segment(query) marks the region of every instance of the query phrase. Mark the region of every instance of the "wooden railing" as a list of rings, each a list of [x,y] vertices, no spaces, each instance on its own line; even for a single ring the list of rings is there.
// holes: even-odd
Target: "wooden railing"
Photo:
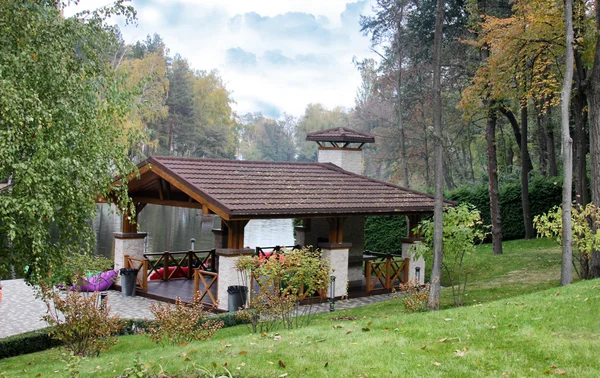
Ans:
[[[138,288],[143,291],[147,291],[148,279],[148,260],[144,258],[144,259],[128,256],[130,255],[124,255],[124,268],[131,268],[138,269],[138,274],[136,278]]]
[[[149,271],[149,275],[155,273],[162,281],[168,281],[175,278],[182,278],[193,279],[194,274],[193,270],[197,268],[206,271],[218,272],[218,262],[214,249],[210,250],[205,250],[189,251],[149,253],[143,254],[148,263]]]
[[[194,295],[200,295],[199,300],[202,301],[207,295],[210,302],[205,302],[206,305],[216,308],[218,303],[217,300],[218,294],[215,290],[215,294],[212,293],[211,288],[217,284],[218,278],[218,273],[201,270],[196,268],[193,273],[194,281]],[[201,283],[202,285],[202,291],[201,288]]]
[[[301,245],[285,246],[280,246],[276,245],[278,246],[266,247],[255,247],[256,251],[255,254],[256,256],[265,257],[265,258],[269,256],[273,253],[281,253],[284,249],[288,250],[292,250],[301,249]]]
[[[376,290],[390,290],[395,286],[408,281],[409,258],[401,259],[396,255],[384,254],[369,252],[370,256],[374,256],[380,261],[367,261],[365,269],[366,283],[366,291],[369,293]]]

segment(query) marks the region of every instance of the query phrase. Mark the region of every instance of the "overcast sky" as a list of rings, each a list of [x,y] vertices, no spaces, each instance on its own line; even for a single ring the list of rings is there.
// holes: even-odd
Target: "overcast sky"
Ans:
[[[138,13],[138,26],[121,27],[126,42],[131,43],[143,39],[149,34],[159,33],[173,56],[178,53],[189,61],[193,69],[207,70],[218,69],[236,102],[235,109],[239,114],[261,111],[266,116],[277,118],[284,112],[298,116],[302,114],[308,103],[321,103],[327,107],[343,106],[348,108],[353,105],[356,89],[360,84],[360,75],[351,61],[354,56],[360,59],[372,56],[369,50],[369,38],[360,34],[359,15],[368,13],[371,9],[370,0],[347,1],[343,0],[136,0],[132,2]],[[78,9],[96,7],[108,4],[109,0],[81,0],[81,4],[66,11],[67,16]]]

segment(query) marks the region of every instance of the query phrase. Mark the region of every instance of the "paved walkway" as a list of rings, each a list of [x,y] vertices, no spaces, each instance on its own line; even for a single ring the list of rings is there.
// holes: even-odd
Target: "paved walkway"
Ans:
[[[46,312],[46,306],[40,299],[36,298],[33,289],[22,280],[7,280],[2,282],[3,288],[3,297],[0,303],[0,338],[35,330],[46,327],[46,323],[40,319]],[[108,294],[108,302],[113,314],[117,314],[122,318],[153,318],[150,309],[150,304],[156,301],[141,297],[123,297],[120,292],[110,290]],[[363,306],[392,298],[392,294],[377,295],[336,301],[335,310],[341,310]],[[329,303],[313,304],[313,312],[329,312]]]

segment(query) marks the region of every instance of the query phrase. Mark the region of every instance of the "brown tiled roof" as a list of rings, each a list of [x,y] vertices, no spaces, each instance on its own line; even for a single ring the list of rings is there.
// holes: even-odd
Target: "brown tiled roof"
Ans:
[[[142,181],[145,174],[156,174],[170,177],[170,181],[177,181],[176,185],[188,192],[199,202],[205,202],[229,219],[269,218],[274,217],[331,216],[381,214],[432,213],[434,200],[431,196],[348,172],[330,163],[304,163],[222,160],[155,156],[140,164],[140,171],[147,172],[142,174]]]
[[[306,140],[308,141],[331,142],[341,142],[364,143],[375,143],[375,136],[371,134],[352,130],[340,127],[316,132],[308,133]]]

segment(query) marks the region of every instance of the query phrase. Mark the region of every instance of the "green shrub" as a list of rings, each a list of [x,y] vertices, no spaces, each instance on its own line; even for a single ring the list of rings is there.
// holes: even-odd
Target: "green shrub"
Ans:
[[[152,303],[150,309],[156,320],[149,328],[148,336],[159,345],[164,346],[165,342],[176,345],[186,342],[201,340],[209,340],[215,334],[217,330],[223,327],[223,321],[209,318],[209,313],[204,310],[200,297],[197,293],[190,304],[183,303],[178,296],[174,305],[169,303],[163,304]]]
[[[43,296],[49,312],[42,318],[50,325],[49,334],[54,338],[62,342],[72,354],[82,356],[97,356],[102,350],[107,350],[118,341],[117,336],[122,328],[122,323],[118,316],[109,316],[110,307],[105,305],[98,306],[98,291],[88,296],[77,292],[69,292],[62,294],[55,290],[49,290],[42,286]]]
[[[367,216],[365,220],[365,249],[370,251],[400,254],[402,253],[402,248],[401,239],[408,236],[406,218],[403,216]]]
[[[49,334],[49,328],[46,328],[29,332],[0,339],[0,359],[2,359],[25,354],[38,352],[62,345],[62,342],[53,338]]]
[[[521,198],[521,187],[520,183],[511,183],[500,186],[500,203],[502,230],[503,240],[510,240],[523,238],[525,234]],[[537,176],[531,179],[529,184],[530,198],[530,205],[532,217],[546,212],[553,207],[561,204],[562,192],[562,180],[557,178],[549,178]],[[445,198],[461,203],[469,203],[475,206],[476,209],[480,211],[482,219],[485,224],[491,224],[490,213],[490,206],[488,188],[488,184],[481,184],[481,185],[461,187],[445,194]]]

